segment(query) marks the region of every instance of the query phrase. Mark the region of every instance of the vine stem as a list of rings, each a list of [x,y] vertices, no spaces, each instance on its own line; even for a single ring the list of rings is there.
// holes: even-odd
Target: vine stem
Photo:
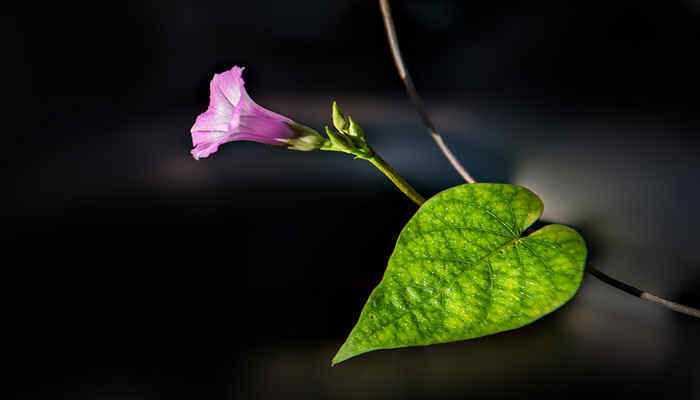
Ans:
[[[410,75],[404,64],[401,54],[388,0],[379,0],[382,15],[392,55],[400,77],[412,102],[431,135],[440,149],[453,167],[467,183],[477,183],[456,158],[437,131],[428,114],[423,101],[417,92]],[[587,271],[603,282],[622,291],[645,300],[659,304],[671,310],[698,318],[700,318],[700,310],[665,299],[648,292],[641,290],[611,277],[592,266],[588,264]],[[392,179],[399,188],[406,193],[403,188]],[[419,206],[423,203],[417,201],[409,195]],[[391,178],[383,169],[382,171]]]
[[[588,272],[600,280],[616,288],[634,296],[649,301],[657,303],[674,311],[692,316],[700,319],[700,310],[664,299],[653,294],[642,290],[613,278],[592,266],[587,265]]]
[[[399,175],[397,171],[392,168],[380,155],[373,151],[373,156],[370,158],[365,158],[389,178],[400,190],[420,207],[426,201],[412,186]]]
[[[419,95],[414,85],[411,77],[404,64],[399,47],[396,33],[390,11],[388,0],[379,0],[387,35],[394,61],[407,92],[412,102],[420,116],[428,131],[446,158],[463,179],[469,183],[475,183],[475,181],[462,165],[446,144],[436,129],[425,107],[423,100]]]

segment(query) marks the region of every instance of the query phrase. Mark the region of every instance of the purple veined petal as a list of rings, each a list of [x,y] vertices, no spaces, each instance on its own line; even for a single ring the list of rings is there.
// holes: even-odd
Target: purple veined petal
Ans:
[[[225,112],[218,109],[211,108],[198,116],[190,131],[193,133],[193,145],[197,144],[194,137],[194,132],[199,131],[219,131],[228,132],[231,122],[233,118],[233,114],[237,114],[233,108],[230,112]]]
[[[197,160],[208,157],[211,154],[217,151],[220,145],[229,142],[233,140],[229,134],[225,132],[215,131],[198,131],[197,133],[193,132],[193,143],[195,140],[195,135],[199,141],[191,151],[192,156]]]
[[[287,122],[269,118],[249,115],[244,115],[240,117],[240,123],[232,129],[233,136],[233,140],[250,140],[267,144],[281,146],[285,144],[287,140],[298,136],[287,124]]]
[[[215,109],[209,109],[199,116],[191,130],[192,140],[194,148],[191,153],[195,159],[205,158],[218,150],[219,145],[229,142],[233,140],[231,136],[232,127],[238,126],[240,120],[240,116],[238,110],[234,109],[230,116]]]
[[[232,135],[227,132],[223,131],[214,131],[200,130],[192,132],[193,146],[206,145],[210,143],[216,143],[221,144],[232,140],[230,138]]]
[[[282,140],[279,140],[275,138],[266,137],[257,135],[252,133],[240,133],[232,136],[232,141],[250,141],[268,145],[277,146],[285,146],[286,142]]]
[[[294,123],[292,120],[284,116],[269,110],[259,105],[252,100],[246,91],[245,87],[241,87],[241,95],[239,107],[242,111],[242,115],[250,115],[274,119],[290,123]]]
[[[238,107],[241,99],[241,93],[244,89],[244,82],[241,76],[244,68],[235,66],[230,70],[219,74],[215,74],[210,84],[210,103],[209,108],[229,112]]]

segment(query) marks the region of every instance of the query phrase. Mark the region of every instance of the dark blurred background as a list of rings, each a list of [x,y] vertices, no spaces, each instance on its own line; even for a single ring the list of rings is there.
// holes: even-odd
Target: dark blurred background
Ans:
[[[399,231],[416,208],[369,164],[338,153],[285,151],[251,143],[229,143],[207,160],[192,160],[189,128],[208,104],[208,83],[213,74],[243,64],[248,91],[258,103],[316,128],[327,123],[332,99],[364,126],[374,147],[426,197],[462,182],[433,144],[407,99],[392,62],[376,1],[331,1],[228,2],[173,1],[32,3],[5,5],[2,18],[5,119],[3,230],[6,364],[17,399],[163,399],[556,398],[700,398],[700,322],[622,293],[588,276],[576,297],[559,311],[516,331],[459,343],[371,353],[331,368],[330,360],[353,325],[368,294],[381,277]],[[587,238],[593,264],[611,275],[659,295],[700,307],[700,257],[697,240],[700,163],[700,5],[699,1],[531,2],[522,3],[394,0],[392,6],[404,57],[439,129],[476,180],[526,185],[542,196],[547,220],[573,225]]]

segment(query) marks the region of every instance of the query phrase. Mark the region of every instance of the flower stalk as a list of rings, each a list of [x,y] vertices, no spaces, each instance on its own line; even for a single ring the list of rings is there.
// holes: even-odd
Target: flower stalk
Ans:
[[[425,199],[392,168],[382,157],[375,153],[373,158],[367,159],[370,162],[389,178],[394,184],[399,189],[419,206],[425,203]]]

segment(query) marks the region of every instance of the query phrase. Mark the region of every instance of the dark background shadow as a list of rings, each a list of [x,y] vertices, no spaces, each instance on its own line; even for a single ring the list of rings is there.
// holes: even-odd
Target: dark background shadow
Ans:
[[[330,360],[353,325],[368,294],[380,278],[399,232],[416,207],[369,165],[340,154],[288,152],[251,143],[227,144],[211,158],[197,162],[190,157],[189,129],[207,104],[211,74],[243,64],[249,93],[259,103],[315,128],[327,124],[333,99],[364,126],[374,147],[426,197],[462,182],[432,143],[406,97],[391,60],[376,2],[329,1],[279,2],[80,2],[8,6],[0,24],[5,43],[5,137],[2,247],[4,256],[8,364],[17,399],[46,399],[515,398],[700,398],[699,322],[626,295],[587,276],[578,295],[568,305],[534,324],[514,331],[460,343],[371,353],[330,369]],[[697,250],[700,161],[699,77],[700,4],[696,1],[540,2],[514,6],[485,2],[396,0],[392,4],[404,55],[440,131],[478,181],[509,182],[531,187],[545,200],[545,219],[578,227],[587,239],[599,270],[663,296],[700,307],[700,255]]]

